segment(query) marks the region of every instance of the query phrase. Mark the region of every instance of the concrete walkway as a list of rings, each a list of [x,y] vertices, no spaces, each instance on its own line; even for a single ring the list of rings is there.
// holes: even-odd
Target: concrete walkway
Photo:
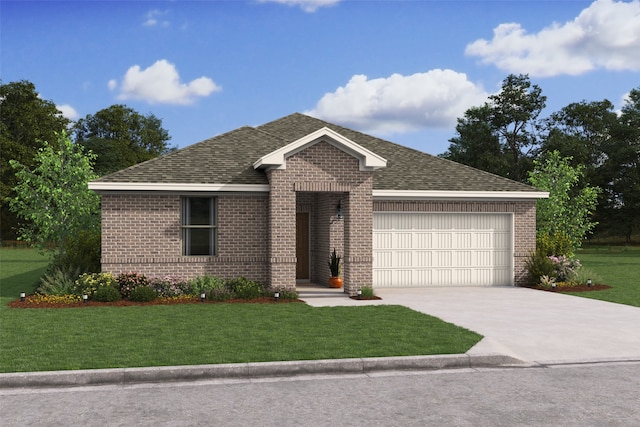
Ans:
[[[640,308],[567,295],[514,287],[474,288],[470,287],[418,289],[407,288],[377,289],[375,293],[383,299],[376,301],[353,301],[340,291],[300,288],[301,299],[314,306],[378,304],[397,304],[431,315],[482,334],[485,338],[468,352],[469,355],[490,354],[501,354],[513,357],[529,363],[549,364],[625,360],[640,360]]]

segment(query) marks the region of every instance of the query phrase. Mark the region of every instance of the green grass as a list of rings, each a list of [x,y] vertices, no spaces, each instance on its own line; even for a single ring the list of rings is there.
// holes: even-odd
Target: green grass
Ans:
[[[464,353],[481,339],[480,335],[401,306],[375,306],[314,308],[298,303],[266,304],[207,304],[163,306],[97,307],[54,309],[11,309],[5,305],[12,300],[43,271],[46,260],[36,257],[7,255],[4,249],[0,251],[3,266],[0,280],[9,282],[0,310],[0,372],[8,372],[229,363],[267,361]]]
[[[36,286],[38,280],[44,272],[48,264],[49,260],[46,256],[42,255],[35,249],[20,249],[0,248],[0,304],[5,305],[10,301],[17,298],[22,291],[29,293],[33,292]]]
[[[640,307],[640,247],[608,246],[590,246],[579,251],[576,255],[584,267],[594,271],[603,279],[603,283],[612,286],[611,289],[600,291],[574,293],[573,295]]]

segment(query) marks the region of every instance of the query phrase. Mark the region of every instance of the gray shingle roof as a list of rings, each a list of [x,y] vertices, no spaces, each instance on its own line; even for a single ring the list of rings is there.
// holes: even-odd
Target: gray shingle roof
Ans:
[[[301,114],[296,113],[254,128],[245,127],[211,138],[166,155],[99,178],[98,182],[168,183],[235,184],[268,184],[264,171],[253,169],[253,162],[273,151],[324,127],[329,128],[367,149],[387,159],[387,167],[374,171],[374,189],[381,190],[469,191],[507,191],[534,192],[539,191],[530,186],[440,158],[359,132]]]

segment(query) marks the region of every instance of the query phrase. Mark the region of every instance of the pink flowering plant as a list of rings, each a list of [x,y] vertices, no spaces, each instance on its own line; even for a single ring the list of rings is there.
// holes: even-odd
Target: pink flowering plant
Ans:
[[[161,278],[153,278],[149,280],[149,286],[157,292],[162,297],[176,297],[189,294],[190,288],[187,282],[178,278],[170,276],[165,276]]]
[[[116,279],[118,284],[118,288],[122,297],[125,299],[129,299],[132,291],[136,288],[140,286],[148,286],[149,282],[147,278],[143,275],[135,272],[125,273],[118,275]]]
[[[550,256],[548,257],[552,264],[553,268],[555,272],[554,276],[558,282],[568,282],[572,281],[576,278],[577,274],[577,270],[581,267],[579,260],[563,255],[559,256]]]

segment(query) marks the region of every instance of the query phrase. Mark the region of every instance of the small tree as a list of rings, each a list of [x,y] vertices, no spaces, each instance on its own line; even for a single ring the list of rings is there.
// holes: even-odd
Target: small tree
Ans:
[[[45,251],[53,251],[56,256],[64,254],[66,249],[65,245],[69,238],[86,231],[96,231],[99,226],[99,196],[88,188],[88,182],[96,177],[92,170],[91,162],[93,155],[84,153],[81,147],[74,144],[63,131],[58,136],[57,144],[52,145],[45,141],[34,158],[34,167],[31,169],[17,161],[11,159],[10,164],[17,172],[18,183],[14,188],[16,196],[9,201],[11,210],[15,212],[19,218],[26,220],[19,230],[19,237]]]
[[[575,188],[582,176],[583,171],[581,166],[575,168],[570,165],[571,157],[562,158],[557,150],[548,154],[546,160],[535,160],[534,165],[534,171],[529,173],[529,180],[532,185],[538,188],[549,192],[549,199],[538,199],[536,212],[537,232],[538,236],[553,236],[566,235],[569,239],[574,250],[580,247],[586,234],[594,228],[597,223],[590,220],[595,209],[600,188],[587,186],[579,190]]]

